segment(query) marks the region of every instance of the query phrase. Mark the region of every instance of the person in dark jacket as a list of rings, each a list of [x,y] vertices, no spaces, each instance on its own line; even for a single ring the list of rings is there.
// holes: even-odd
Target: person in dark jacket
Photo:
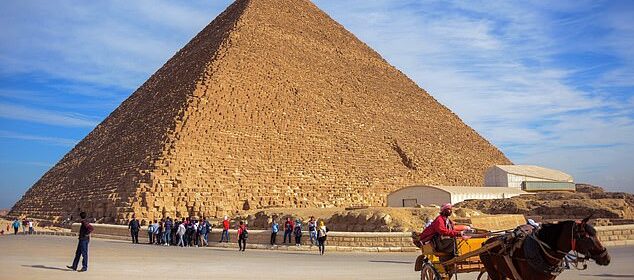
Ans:
[[[164,224],[164,237],[163,235],[164,246],[168,246],[171,244],[172,234],[173,223],[170,217],[167,217],[167,218]]]
[[[295,242],[296,246],[300,246],[301,245],[302,229],[302,221],[298,218],[295,223],[294,228]]]
[[[177,234],[176,234],[181,223],[181,221],[179,221],[176,219],[174,219],[172,228],[171,229],[171,245],[177,245],[178,241],[179,241],[178,238]]]
[[[208,236],[211,231],[211,227],[209,223],[206,219],[207,218],[203,217],[202,221],[199,225],[199,230],[201,237],[201,246],[208,246]]]
[[[286,221],[284,225],[284,238],[283,243],[287,243],[286,242],[288,236],[288,242],[291,243],[291,235],[293,231],[294,227],[294,225],[292,220],[289,216]]]
[[[82,258],[82,268],[78,271],[83,272],[87,271],[88,267],[88,246],[90,239],[90,235],[93,230],[93,228],[90,224],[86,218],[86,213],[81,211],[80,215],[81,219],[81,224],[79,232],[79,240],[76,251],[74,260],[72,265],[66,267],[73,270],[77,270],[77,268],[79,261],[81,255]]]
[[[317,239],[320,255],[324,255],[325,253],[325,243],[327,238],[327,234],[329,230],[325,225],[323,220],[319,222],[319,226],[317,232]]]
[[[246,243],[248,238],[248,232],[246,224],[245,224],[241,221],[239,222],[238,233],[238,237],[239,251],[245,251],[246,247]]]
[[[16,218],[14,218],[14,220],[12,224],[14,231],[14,235],[17,235],[19,229],[20,223],[18,219]]]
[[[130,230],[131,235],[133,244],[137,244],[139,243],[138,238],[138,236],[140,228],[140,224],[138,220],[136,218],[134,214],[133,213],[132,219],[129,223],[128,225],[128,229]]]

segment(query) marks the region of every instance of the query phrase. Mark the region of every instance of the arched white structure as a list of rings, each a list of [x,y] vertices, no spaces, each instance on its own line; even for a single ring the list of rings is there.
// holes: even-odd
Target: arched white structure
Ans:
[[[387,207],[413,207],[417,205],[429,206],[430,204],[441,205],[445,203],[450,203],[454,204],[469,199],[489,199],[508,198],[528,193],[516,188],[490,187],[451,186],[434,186],[419,185],[402,188],[391,193],[387,196]]]
[[[533,165],[494,165],[486,170],[485,175],[485,186],[504,187],[508,187],[522,189],[522,182],[552,182],[573,183],[573,178],[572,176],[561,171]]]

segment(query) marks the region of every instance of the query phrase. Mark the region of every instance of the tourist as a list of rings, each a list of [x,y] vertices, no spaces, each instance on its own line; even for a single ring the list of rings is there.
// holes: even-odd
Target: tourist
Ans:
[[[291,243],[291,233],[292,235],[294,225],[292,219],[289,217],[288,217],[284,225],[284,238],[283,243],[286,244],[287,236],[288,238],[288,243]]]
[[[139,221],[136,219],[135,214],[132,215],[132,219],[128,224],[128,228],[130,231],[130,232],[132,239],[133,244],[137,244],[139,243],[138,239],[138,235],[140,227]]]
[[[311,216],[308,222],[308,229],[310,238],[311,246],[313,245],[317,245],[317,224],[315,219],[314,216]]]
[[[28,220],[25,216],[25,218],[23,218],[22,223],[22,233],[26,235],[26,229],[28,225]]]
[[[153,243],[151,244],[158,244],[160,243],[159,236],[160,230],[160,226],[158,222],[158,220],[154,220],[153,229]]]
[[[428,217],[426,220],[427,220],[427,221],[424,226],[424,228],[426,228],[430,226],[432,226],[430,225],[434,222],[433,221],[432,219]]]
[[[186,229],[185,222],[183,219],[183,221],[179,223],[178,228],[176,234],[179,240],[177,246],[179,246],[184,247],[186,243],[184,241],[184,236],[186,232]]]
[[[164,228],[164,234],[163,236],[164,246],[169,246],[171,243],[171,236],[173,225],[172,221],[170,217],[167,217],[167,220],[165,221]]]
[[[171,245],[177,245],[178,241],[178,237],[177,234],[176,234],[181,223],[182,222],[174,218],[173,225],[171,231]]]
[[[149,244],[153,244],[154,238],[153,240],[154,234],[154,226],[151,220],[148,223],[148,227],[147,229],[149,241]]]
[[[186,242],[187,246],[193,246],[194,242],[194,240],[193,239],[195,234],[193,233],[195,232],[194,227],[194,220],[190,218],[189,217],[186,221]]]
[[[177,235],[178,229],[181,223],[182,222],[177,219],[174,219],[172,228],[171,233],[171,245],[177,245],[178,241],[178,237]]]
[[[12,225],[14,230],[14,235],[17,235],[19,229],[20,223],[20,221],[16,218],[15,217]]]
[[[156,244],[159,245],[163,245],[164,243],[164,224],[165,220],[163,219],[161,219],[158,224],[158,230],[156,238]]]
[[[224,219],[222,223],[223,226],[223,230],[221,236],[221,240],[218,242],[229,242],[229,234],[228,232],[230,225],[229,221],[227,216],[224,216]]]
[[[317,238],[319,251],[321,255],[324,255],[325,251],[325,244],[327,236],[327,233],[329,230],[325,225],[323,221],[324,220],[320,221],[319,227],[317,230]]]
[[[297,217],[294,227],[295,242],[296,246],[301,246],[302,228],[302,221],[298,218]]]
[[[28,222],[28,226],[29,230],[28,233],[30,234],[34,234],[34,231],[33,220],[29,220]]]
[[[73,271],[77,270],[78,265],[80,256],[82,257],[82,268],[78,271],[83,272],[87,271],[88,267],[88,246],[90,238],[90,235],[93,230],[93,228],[90,224],[86,218],[86,213],[81,211],[80,216],[81,220],[81,224],[79,232],[79,239],[73,263],[71,266],[66,267],[73,270]]]
[[[208,236],[211,231],[211,227],[208,221],[203,216],[203,219],[200,225],[199,224],[199,229],[202,241],[201,244],[201,246],[208,246]]]
[[[270,244],[273,245],[275,245],[276,241],[276,237],[279,230],[279,225],[275,219],[274,219],[272,223],[271,232]]]
[[[247,225],[241,221],[239,222],[238,233],[238,237],[239,251],[245,251],[246,247],[246,243],[248,238],[248,234]]]
[[[198,220],[196,219],[193,224],[193,231],[194,243],[195,247],[199,247],[200,241],[200,237],[201,235],[199,230],[200,228],[200,224]]]
[[[196,246],[197,248],[198,240],[198,222],[197,220],[192,218],[190,221],[191,223],[190,235],[189,239],[191,244],[189,245],[192,246]]]

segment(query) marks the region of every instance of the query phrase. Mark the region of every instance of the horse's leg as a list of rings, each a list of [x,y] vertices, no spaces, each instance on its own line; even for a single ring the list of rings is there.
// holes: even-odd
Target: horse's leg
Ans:
[[[523,280],[553,280],[557,277],[549,274],[545,274],[542,272],[533,270],[526,262],[518,262],[516,266],[519,273],[523,278]]]
[[[501,280],[510,279],[509,277],[511,273],[506,264],[506,262],[503,256],[498,255],[494,257],[493,261],[496,268],[497,273],[496,277]]]
[[[497,266],[495,264],[494,260],[495,256],[493,256],[487,253],[480,254],[480,258],[484,266],[487,271],[488,277],[492,280],[502,280],[505,278],[501,277],[501,276]]]

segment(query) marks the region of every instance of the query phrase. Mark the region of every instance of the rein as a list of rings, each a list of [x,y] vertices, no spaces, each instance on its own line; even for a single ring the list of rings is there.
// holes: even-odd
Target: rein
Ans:
[[[604,257],[607,253],[607,248],[603,248],[603,251],[598,255],[592,255],[589,251],[587,255],[580,254],[576,249],[576,243],[577,241],[574,235],[577,223],[572,225],[571,236],[571,250],[574,254],[568,252],[564,252],[560,250],[556,250],[552,248],[546,243],[542,241],[533,233],[529,237],[536,241],[544,254],[546,256],[561,263],[561,261],[565,261],[571,263],[575,269],[580,270],[584,270],[588,268],[585,262],[590,260],[592,257],[597,258]],[[547,250],[550,250],[563,255],[563,258],[558,258],[551,255]],[[580,264],[582,266],[580,269]],[[567,259],[571,261],[565,260]]]

